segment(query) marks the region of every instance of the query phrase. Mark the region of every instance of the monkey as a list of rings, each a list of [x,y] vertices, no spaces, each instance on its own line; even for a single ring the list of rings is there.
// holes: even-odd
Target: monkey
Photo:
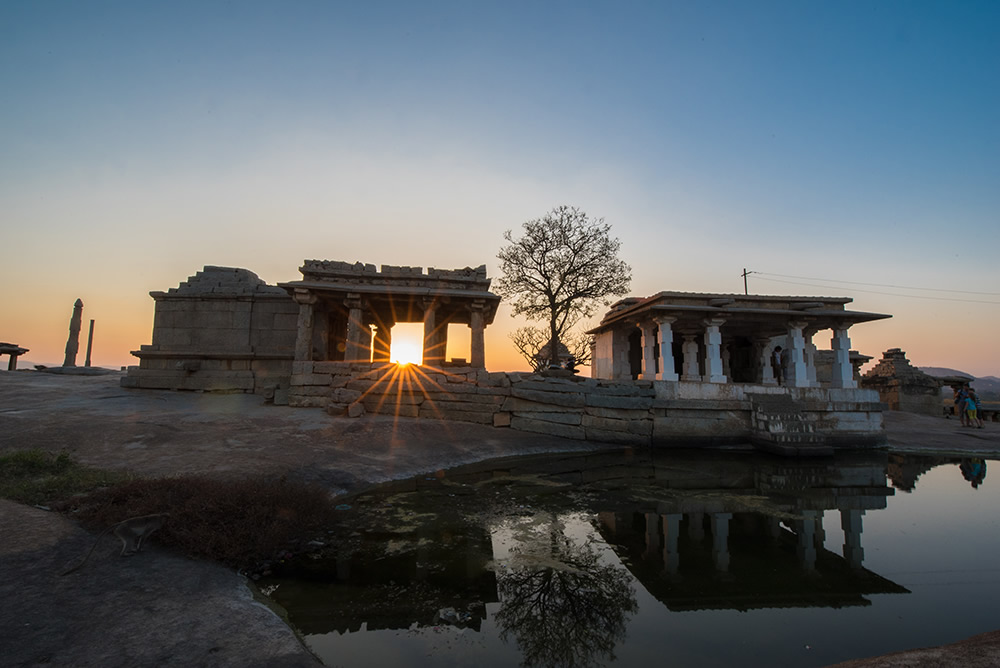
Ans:
[[[122,541],[122,549],[119,556],[130,556],[140,551],[144,539],[154,532],[162,527],[170,513],[158,513],[149,515],[135,517],[127,519],[110,526],[101,533],[83,559],[76,565],[60,574],[64,576],[75,571],[83,566],[96,548],[101,539],[109,532],[113,531],[114,535]]]

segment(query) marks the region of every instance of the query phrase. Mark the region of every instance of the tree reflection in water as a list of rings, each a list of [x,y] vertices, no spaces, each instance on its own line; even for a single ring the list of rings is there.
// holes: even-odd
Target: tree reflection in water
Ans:
[[[497,584],[502,604],[495,618],[503,640],[515,639],[522,654],[522,666],[553,666],[583,667],[601,665],[614,660],[615,645],[624,640],[627,620],[637,611],[637,603],[628,572],[611,564],[601,563],[600,554],[593,548],[593,534],[589,531],[584,543],[578,543],[566,534],[565,523],[553,515],[544,536],[535,534],[534,540],[511,548],[509,557],[497,566]]]

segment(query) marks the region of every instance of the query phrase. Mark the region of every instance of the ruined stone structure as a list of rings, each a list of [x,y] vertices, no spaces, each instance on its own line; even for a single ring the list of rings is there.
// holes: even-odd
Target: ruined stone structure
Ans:
[[[471,330],[470,366],[485,368],[484,329],[493,321],[500,298],[490,292],[485,267],[448,270],[384,266],[379,270],[369,264],[307,260],[300,269],[304,279],[273,287],[246,269],[208,266],[168,292],[151,291],[155,306],[152,343],[132,352],[141,362],[130,369],[122,384],[129,387],[269,393],[278,388],[301,397],[296,405],[316,405],[309,384],[296,383],[304,378],[302,371],[293,372],[293,362],[356,362],[388,364],[392,325],[401,322],[422,322],[424,327],[424,364],[440,366],[444,361],[449,323],[467,324]]]
[[[862,387],[877,390],[881,400],[892,410],[937,416],[942,414],[942,402],[940,390],[942,381],[927,374],[912,366],[900,348],[886,350],[881,360],[861,378]]]
[[[444,362],[449,324],[465,324],[471,329],[470,367],[485,368],[484,330],[493,321],[500,298],[489,291],[490,282],[484,265],[474,269],[444,270],[429,268],[426,275],[421,267],[398,267],[382,265],[381,270],[370,264],[309,260],[300,268],[303,280],[279,284],[295,298],[299,308],[295,360],[299,362],[314,361],[389,362],[392,327],[398,323],[418,322],[423,324],[423,365],[438,366]]]
[[[295,342],[298,308],[283,289],[268,285],[255,274],[245,269],[208,266],[175,288],[149,293],[155,302],[152,342],[131,353],[140,359],[139,365],[130,367],[121,385],[128,387],[191,390],[262,392],[287,380],[290,374]]]

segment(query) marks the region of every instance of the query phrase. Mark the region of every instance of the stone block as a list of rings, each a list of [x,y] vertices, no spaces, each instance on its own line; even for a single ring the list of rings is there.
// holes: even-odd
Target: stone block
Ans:
[[[493,414],[493,427],[510,427],[512,418],[511,413],[502,411]]]
[[[347,408],[347,413],[348,417],[355,418],[362,417],[365,413],[365,408],[363,404],[359,402],[352,402]]]
[[[635,420],[628,420],[598,417],[588,415],[584,415],[582,419],[582,425],[587,428],[589,434],[590,429],[595,429],[603,431],[617,432],[640,435],[648,437],[652,434],[653,422],[652,418]]]
[[[511,418],[511,428],[522,431],[537,433],[566,438],[582,440],[586,437],[584,429],[580,426],[560,424],[546,421],[533,420],[529,418],[522,418],[515,415]]]
[[[361,398],[362,394],[360,391],[343,388],[338,388],[331,391],[330,395],[331,401],[339,403],[349,404],[354,402]]]
[[[586,439],[589,441],[618,444],[639,445],[647,445],[650,441],[650,436],[636,433],[613,430],[606,430],[593,427],[585,427]]]
[[[442,410],[439,406],[433,406],[425,404],[420,407],[419,417],[424,418],[450,420],[469,422],[488,425],[493,423],[493,411],[462,410],[446,409]]]
[[[587,406],[584,410],[585,414],[596,417],[617,419],[624,420],[636,420],[651,419],[652,415],[651,411],[647,409],[630,409],[614,408],[594,406]]]
[[[296,374],[292,373],[289,383],[293,386],[318,386],[329,387],[332,377],[328,374],[319,374],[315,373],[309,374]]]
[[[652,406],[653,398],[638,396],[633,397],[623,396],[587,395],[586,400],[587,406],[605,408],[636,410],[649,410]]]
[[[540,391],[529,389],[522,389],[520,384],[511,387],[511,395],[514,397],[549,405],[569,407],[582,407],[586,405],[586,398],[583,394],[575,392],[574,393],[557,391],[550,392],[546,391]]]
[[[515,412],[513,416],[527,419],[541,421],[570,425],[581,425],[583,415],[577,412]]]

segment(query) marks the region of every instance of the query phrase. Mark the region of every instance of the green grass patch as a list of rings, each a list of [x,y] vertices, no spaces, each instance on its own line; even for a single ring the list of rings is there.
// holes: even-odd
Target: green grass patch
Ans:
[[[13,451],[0,456],[0,497],[27,504],[51,506],[77,494],[84,494],[129,480],[129,474],[88,468],[72,461],[66,453],[53,454],[39,449]]]

